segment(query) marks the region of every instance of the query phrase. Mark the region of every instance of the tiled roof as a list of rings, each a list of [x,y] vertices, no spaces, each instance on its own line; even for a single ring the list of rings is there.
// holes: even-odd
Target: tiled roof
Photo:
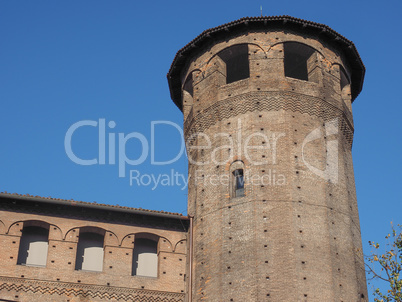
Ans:
[[[341,49],[345,54],[348,59],[352,69],[352,100],[356,99],[362,88],[365,71],[365,67],[355,46],[352,42],[326,25],[305,20],[285,15],[281,16],[246,17],[204,31],[185,46],[177,52],[167,75],[172,101],[182,110],[181,83],[181,71],[185,66],[188,58],[190,58],[205,45],[210,45],[211,42],[217,41],[242,32],[258,29],[289,29],[318,36],[327,42]]]
[[[71,199],[70,200],[48,197],[36,196],[28,194],[9,193],[5,192],[0,192],[0,198],[16,199],[25,200],[30,200],[40,202],[56,203],[61,204],[73,206],[94,207],[101,209],[109,210],[117,210],[134,212],[140,214],[170,216],[177,216],[177,218],[187,218],[179,213],[151,210],[139,208],[134,208],[116,205],[104,204],[99,203],[95,202],[90,202],[78,201]]]

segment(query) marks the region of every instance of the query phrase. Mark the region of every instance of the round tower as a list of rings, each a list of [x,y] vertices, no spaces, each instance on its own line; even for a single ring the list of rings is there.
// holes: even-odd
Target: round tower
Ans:
[[[188,214],[193,217],[193,241],[189,300],[194,301],[368,301],[351,151],[354,130],[351,104],[362,90],[365,68],[353,43],[325,25],[286,16],[270,17],[243,18],[205,31],[177,53],[168,74],[168,80],[172,99],[184,115],[184,129],[189,165]]]

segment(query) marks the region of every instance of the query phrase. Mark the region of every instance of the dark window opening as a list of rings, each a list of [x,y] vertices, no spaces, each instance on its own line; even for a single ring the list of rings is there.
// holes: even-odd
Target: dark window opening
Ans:
[[[242,79],[249,78],[250,74],[249,68],[248,49],[248,44],[242,44],[240,45],[236,45],[228,48],[219,53],[219,57],[225,62],[226,66],[226,83],[228,84]]]
[[[348,85],[350,85],[350,82],[344,70],[343,69],[342,67],[340,70],[340,82],[341,90],[342,90]]]
[[[184,84],[183,89],[183,90],[187,92],[193,97],[193,82],[192,75],[190,72],[190,74],[187,78]]]
[[[234,178],[234,196],[237,197],[244,196],[244,180],[243,169],[238,169],[233,172]]]
[[[310,47],[300,43],[294,42],[288,42],[284,44],[284,62],[285,76],[297,79],[308,81],[308,70],[307,61],[315,51],[314,49]]]
[[[104,247],[104,235],[96,233],[90,232],[80,232],[79,237],[77,249],[76,259],[75,270],[91,271],[102,272],[103,268]]]
[[[341,65],[340,67],[340,79],[341,97],[342,99],[347,108],[350,112],[352,111],[351,102],[351,90],[350,81],[345,71]]]
[[[143,238],[135,239],[133,256],[132,267],[132,275],[135,276],[158,277],[158,265],[157,246],[157,242],[153,240]]]
[[[45,228],[41,227],[33,226],[28,226],[23,228],[20,243],[17,264],[21,265],[34,266],[46,266],[47,257],[48,249],[48,240],[49,230]]]

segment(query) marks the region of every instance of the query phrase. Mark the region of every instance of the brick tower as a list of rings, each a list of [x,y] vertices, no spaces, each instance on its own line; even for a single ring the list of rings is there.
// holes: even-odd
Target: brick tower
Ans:
[[[189,160],[188,214],[194,217],[193,221],[190,270],[188,274],[191,286],[189,301],[345,301],[367,301],[367,293],[351,152],[354,130],[351,104],[362,89],[365,68],[353,43],[327,26],[287,16],[245,18],[204,31],[176,54],[168,75],[171,97],[184,115],[184,130]]]

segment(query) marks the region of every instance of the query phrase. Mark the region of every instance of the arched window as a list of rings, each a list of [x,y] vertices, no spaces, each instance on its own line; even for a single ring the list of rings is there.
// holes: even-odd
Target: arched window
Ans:
[[[46,266],[48,249],[48,243],[49,229],[47,228],[36,226],[26,226],[24,225],[20,242],[17,264],[21,265],[34,266]]]
[[[184,85],[183,86],[183,91],[186,91],[192,98],[193,96],[193,81],[192,74],[190,73],[185,81]]]
[[[244,195],[244,178],[243,169],[238,169],[234,171],[233,170],[234,181],[235,197],[245,196]]]
[[[242,44],[238,45],[235,45],[227,48],[222,51],[218,54],[221,59],[225,62],[226,66],[226,84],[231,83],[242,79],[249,78],[250,74],[249,67],[248,48],[248,44]]]
[[[75,269],[77,270],[90,271],[102,272],[103,268],[104,246],[104,232],[103,234],[87,231],[81,229],[80,231],[77,249]]]
[[[346,72],[342,66],[340,66],[340,81],[341,95],[342,99],[349,110],[352,111],[351,104],[351,87],[349,78]]]
[[[341,66],[340,69],[340,82],[341,90],[342,90],[348,85],[350,85],[350,82],[348,76],[347,76],[345,71]]]
[[[193,91],[194,93],[193,85],[193,77],[192,73],[189,73],[183,85],[182,102],[183,100],[183,116],[185,121],[187,117],[190,112],[191,109],[193,104]]]
[[[230,170],[231,176],[230,174],[231,180],[230,189],[231,193],[231,197],[240,197],[245,196],[245,192],[244,188],[245,184],[244,163],[242,161],[238,160],[231,164]]]
[[[157,252],[158,242],[154,240],[145,238],[136,238],[134,244],[133,258],[132,267],[132,276],[158,277],[158,256]]]
[[[308,62],[311,56],[315,53],[315,49],[304,44],[296,42],[285,42],[284,45],[284,64],[285,76],[297,79],[308,81],[309,79],[308,75],[309,73],[308,66]]]

